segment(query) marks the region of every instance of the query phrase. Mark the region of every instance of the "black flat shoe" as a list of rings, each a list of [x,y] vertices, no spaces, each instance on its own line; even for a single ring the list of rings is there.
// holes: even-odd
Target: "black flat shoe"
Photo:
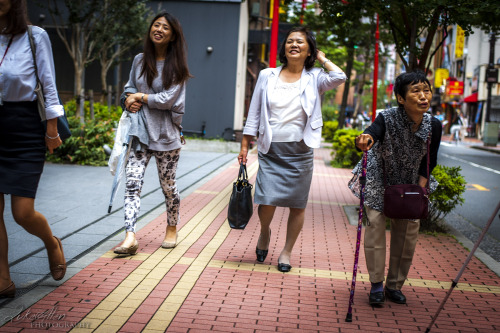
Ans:
[[[278,265],[277,267],[280,272],[289,272],[291,270],[292,266],[288,264],[280,263],[278,261]]]
[[[406,298],[400,290],[394,290],[386,288],[385,289],[385,296],[391,301],[398,304],[406,304]]]
[[[268,250],[261,250],[256,247],[256,253],[257,261],[260,262],[264,262],[267,256],[268,252]],[[268,248],[269,246],[271,235],[271,230],[269,233],[269,237]]]
[[[369,304],[372,306],[379,306],[383,305],[385,301],[384,292],[380,291],[378,292],[370,293],[369,296]]]

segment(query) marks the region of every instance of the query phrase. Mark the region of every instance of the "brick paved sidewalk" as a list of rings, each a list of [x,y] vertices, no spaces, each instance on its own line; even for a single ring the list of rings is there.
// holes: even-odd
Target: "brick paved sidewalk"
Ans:
[[[158,217],[138,231],[139,254],[125,258],[115,255],[111,249],[49,294],[0,328],[1,332],[38,332],[43,329],[68,332],[206,332],[413,332],[424,331],[468,254],[453,237],[420,235],[413,266],[403,290],[409,302],[405,306],[387,302],[383,308],[372,308],[367,303],[369,288],[364,256],[361,250],[352,323],[345,323],[356,238],[356,227],[349,224],[342,206],[360,204],[346,187],[351,170],[331,168],[324,161],[329,159],[329,150],[318,148],[315,152],[315,168],[304,228],[294,248],[291,273],[281,273],[276,269],[277,259],[285,240],[287,209],[278,208],[271,226],[272,238],[267,259],[261,264],[255,261],[255,248],[259,234],[258,218],[256,212],[245,230],[231,230],[226,220],[227,208],[232,182],[236,177],[238,168],[236,162],[182,200],[179,245],[170,250],[160,248],[165,228],[165,213]],[[431,332],[490,332],[500,329],[500,278],[474,257]],[[247,169],[254,183],[257,169],[256,157],[252,155]]]

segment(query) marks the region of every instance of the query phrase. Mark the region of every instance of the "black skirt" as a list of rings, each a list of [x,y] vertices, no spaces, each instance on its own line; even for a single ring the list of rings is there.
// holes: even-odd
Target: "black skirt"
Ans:
[[[35,198],[38,185],[43,170],[46,150],[45,139],[45,130],[40,118],[37,106],[37,101],[33,102],[4,102],[0,107],[0,193],[9,194],[24,197]]]

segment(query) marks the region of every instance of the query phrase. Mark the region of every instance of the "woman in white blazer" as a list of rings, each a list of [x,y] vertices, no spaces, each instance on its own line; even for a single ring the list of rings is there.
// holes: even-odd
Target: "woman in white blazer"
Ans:
[[[292,249],[304,223],[305,212],[313,171],[313,148],[320,148],[322,122],[321,105],[321,94],[336,87],[345,82],[346,76],[340,68],[327,59],[322,51],[317,50],[315,39],[311,32],[304,27],[295,27],[288,32],[279,52],[279,58],[283,66],[276,68],[269,68],[261,71],[253,93],[238,159],[240,163],[246,164],[249,144],[253,137],[257,136],[259,168],[257,175],[254,203],[259,204],[258,211],[261,227],[261,232],[256,248],[257,261],[263,262],[267,256],[271,235],[270,225],[277,206],[290,208],[285,245],[278,259],[278,271],[289,272],[291,268],[290,260]],[[323,66],[325,70],[313,67],[316,61]]]

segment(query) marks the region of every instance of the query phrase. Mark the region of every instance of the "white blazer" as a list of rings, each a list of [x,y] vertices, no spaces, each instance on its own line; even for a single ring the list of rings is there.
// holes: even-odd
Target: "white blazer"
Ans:
[[[307,116],[307,122],[304,129],[303,138],[306,145],[312,148],[319,148],[321,140],[321,128],[323,124],[321,109],[321,96],[325,91],[333,89],[346,81],[346,75],[342,72],[331,71],[327,73],[323,69],[315,68],[308,70],[304,68],[300,80],[300,99],[302,107]],[[264,154],[268,152],[272,141],[272,131],[269,123],[270,111],[270,95],[272,94],[283,66],[276,68],[268,68],[261,71],[258,78],[253,94],[246,123],[243,132],[244,135],[256,136],[259,132],[258,142],[258,150]]]

